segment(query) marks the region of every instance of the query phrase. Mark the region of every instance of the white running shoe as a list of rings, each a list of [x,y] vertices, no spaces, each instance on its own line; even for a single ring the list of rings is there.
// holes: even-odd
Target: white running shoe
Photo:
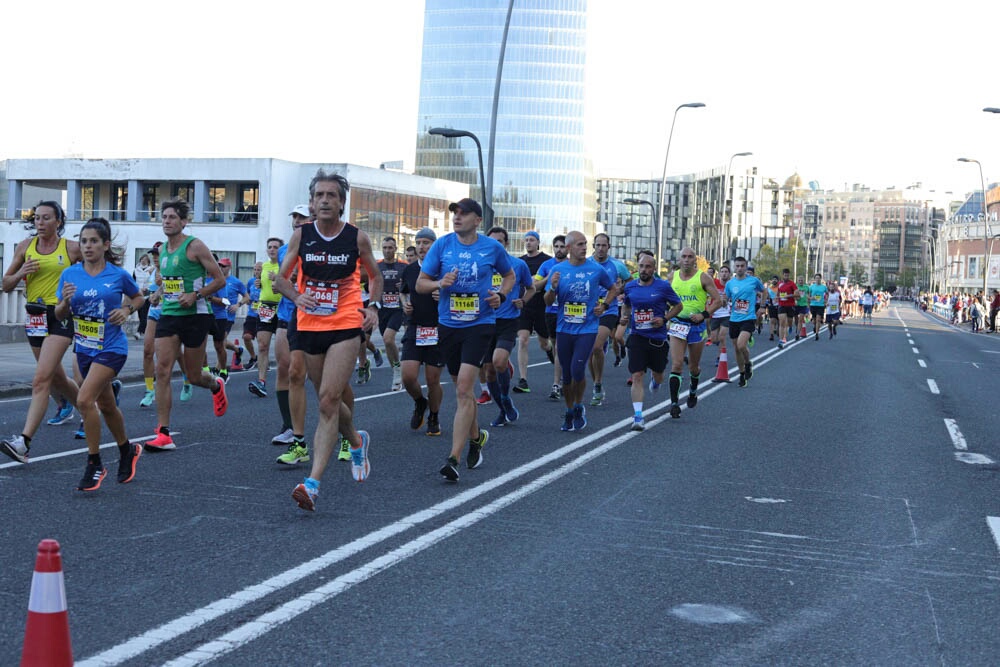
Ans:
[[[272,440],[272,445],[286,446],[290,444],[294,441],[294,438],[292,429],[287,429],[275,436]]]

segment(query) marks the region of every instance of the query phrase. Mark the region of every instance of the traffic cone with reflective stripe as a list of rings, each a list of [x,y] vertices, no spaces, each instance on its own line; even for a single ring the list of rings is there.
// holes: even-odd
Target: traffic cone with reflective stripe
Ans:
[[[711,381],[715,383],[722,382],[730,382],[729,375],[727,354],[724,340],[720,345],[717,374],[715,378]]]
[[[39,544],[31,588],[26,628],[20,667],[45,667],[72,666],[73,662],[68,618],[68,614],[59,543],[51,539],[44,539]]]
[[[241,355],[237,353],[239,352],[233,351],[232,362],[230,365],[230,371],[240,371],[245,370],[241,362]],[[237,349],[241,349],[240,340],[239,338],[234,338],[233,344]]]
[[[800,338],[807,338],[808,335],[804,321],[803,323],[800,330],[799,335]]]

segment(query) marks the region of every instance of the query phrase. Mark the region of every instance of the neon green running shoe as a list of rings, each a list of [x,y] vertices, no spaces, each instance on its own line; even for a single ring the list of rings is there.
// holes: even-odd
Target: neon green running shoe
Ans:
[[[287,451],[276,458],[276,464],[293,465],[302,462],[308,462],[310,458],[307,447],[304,442],[297,442],[293,441],[288,447]]]
[[[341,435],[340,442],[340,449],[338,457],[338,461],[351,461],[350,444],[348,440]]]

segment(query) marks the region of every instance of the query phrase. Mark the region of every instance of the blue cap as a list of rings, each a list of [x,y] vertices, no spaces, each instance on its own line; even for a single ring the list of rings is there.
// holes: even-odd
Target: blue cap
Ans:
[[[540,237],[538,232],[533,230],[528,230],[530,231],[525,232],[524,236],[525,238],[529,237],[533,237],[534,238],[540,242]]]

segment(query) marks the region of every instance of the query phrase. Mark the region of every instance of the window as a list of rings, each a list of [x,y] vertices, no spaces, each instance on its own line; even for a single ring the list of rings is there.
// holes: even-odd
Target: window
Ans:
[[[208,222],[224,222],[226,190],[224,184],[211,184],[209,187],[208,202]]]
[[[979,278],[979,257],[970,257],[968,260],[968,267],[967,278]]]
[[[232,262],[233,266],[230,274],[245,283],[253,276],[253,268],[256,261],[256,252],[215,251],[219,258],[229,258]]]
[[[171,186],[171,199],[177,199],[179,198],[185,200],[187,203],[192,204],[194,200],[194,187],[193,183],[173,183]]]
[[[142,204],[138,212],[137,217],[139,221],[154,221],[157,219],[158,193],[158,184],[143,184],[142,189],[143,193]]]
[[[120,221],[125,220],[127,207],[128,193],[128,188],[127,183],[112,183],[111,188],[111,209],[108,217],[110,221]]]
[[[259,188],[257,184],[240,184],[239,208],[233,217],[233,222],[240,223],[254,223],[258,221],[258,202]]]
[[[98,206],[98,189],[96,184],[84,184],[81,189],[80,207],[79,216],[79,220],[88,220],[95,217],[95,213]]]

